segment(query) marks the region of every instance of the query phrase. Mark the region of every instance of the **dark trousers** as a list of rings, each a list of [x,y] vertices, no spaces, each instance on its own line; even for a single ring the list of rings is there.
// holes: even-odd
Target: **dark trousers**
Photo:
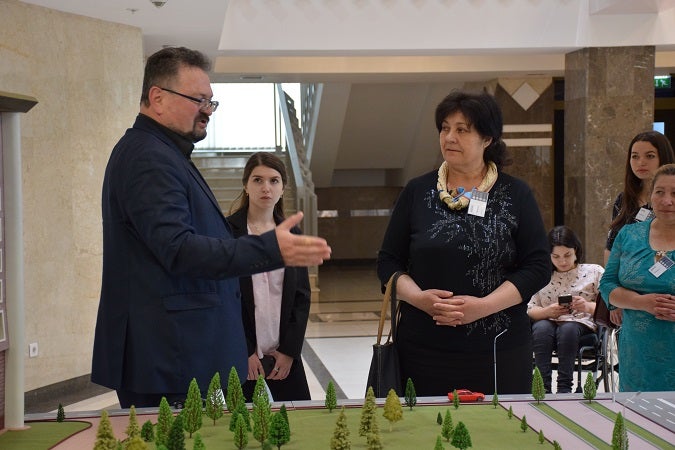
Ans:
[[[121,408],[130,408],[133,404],[136,408],[147,407],[159,407],[162,397],[166,397],[170,406],[182,408],[186,398],[187,394],[185,393],[172,394],[138,393],[121,389],[116,390]]]
[[[301,359],[294,359],[290,372],[287,378],[283,380],[265,380],[275,402],[291,401],[296,400],[311,400],[307,379]],[[251,402],[256,382],[255,380],[247,380],[242,387],[246,402]],[[266,376],[268,376],[275,364],[274,358],[270,356],[265,356],[262,361]]]
[[[568,393],[572,392],[573,377],[575,361],[581,337],[594,332],[589,327],[577,322],[557,322],[549,320],[540,320],[533,323],[532,328],[535,363],[541,373],[546,391],[551,393],[552,375],[552,352],[557,349],[558,360],[557,393]]]

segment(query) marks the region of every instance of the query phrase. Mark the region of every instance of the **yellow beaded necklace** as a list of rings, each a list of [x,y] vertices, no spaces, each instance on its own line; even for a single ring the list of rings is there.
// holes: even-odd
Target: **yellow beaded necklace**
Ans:
[[[460,210],[467,207],[470,199],[466,196],[466,192],[463,188],[459,187],[449,192],[447,190],[447,170],[448,172],[447,162],[443,162],[443,164],[439,167],[438,172],[437,188],[439,192],[439,198],[451,209],[456,210]],[[487,171],[485,176],[477,188],[478,191],[487,192],[494,184],[498,176],[497,166],[491,161],[487,163]]]

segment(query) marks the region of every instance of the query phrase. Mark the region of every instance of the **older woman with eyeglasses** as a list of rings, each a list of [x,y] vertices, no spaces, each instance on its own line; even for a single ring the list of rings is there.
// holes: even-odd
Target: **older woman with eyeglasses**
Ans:
[[[675,289],[675,212],[675,164],[666,164],[656,171],[651,188],[650,201],[655,218],[624,226],[618,233],[600,284],[600,291],[610,308],[623,308],[623,321],[619,337],[620,391],[675,391]]]
[[[397,284],[398,299],[402,301],[397,343],[403,382],[411,378],[419,396],[444,396],[457,387],[492,393],[495,387],[493,352],[496,340],[498,393],[526,393],[531,390],[532,346],[529,318],[526,311],[529,299],[549,281],[551,275],[549,250],[546,234],[538,207],[530,189],[525,183],[501,171],[506,159],[506,147],[502,140],[502,114],[494,98],[484,93],[452,92],[437,107],[435,117],[443,163],[438,169],[410,181],[400,195],[394,208],[378,257],[378,275],[383,285],[395,271],[404,271]]]

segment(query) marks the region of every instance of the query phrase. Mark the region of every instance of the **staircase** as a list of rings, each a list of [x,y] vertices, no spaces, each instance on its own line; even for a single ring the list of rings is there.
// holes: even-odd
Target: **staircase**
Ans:
[[[192,155],[192,160],[201,173],[214,194],[225,216],[230,215],[230,208],[243,190],[242,178],[244,168],[249,157],[254,152],[214,152],[194,151]],[[287,169],[288,183],[285,188],[283,197],[285,215],[289,216],[297,212],[296,187],[287,152],[276,152],[275,154],[281,158]],[[310,281],[312,302],[319,302],[318,274],[316,270],[310,270]]]

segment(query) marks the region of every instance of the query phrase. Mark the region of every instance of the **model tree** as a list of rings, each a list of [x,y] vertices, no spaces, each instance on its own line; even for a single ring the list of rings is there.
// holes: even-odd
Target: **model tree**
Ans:
[[[460,421],[455,428],[453,433],[451,445],[462,450],[472,447],[472,443],[471,439],[470,434],[464,423]]]
[[[170,430],[174,420],[173,414],[166,398],[162,397],[159,408],[156,431],[156,446],[162,445],[166,446]]]
[[[583,392],[585,400],[586,398],[590,404],[596,396],[597,392],[597,387],[594,380],[591,372],[588,372],[584,386]]]
[[[384,411],[383,416],[389,421],[390,427],[390,431],[392,431],[393,423],[399,421],[403,419],[403,411],[401,403],[399,398],[394,389],[390,389],[386,398],[384,406]]]
[[[236,416],[241,416],[243,419],[245,427],[247,431],[252,431],[250,420],[250,415],[245,403],[240,403],[235,411],[231,414],[230,425],[229,427],[230,431],[234,431],[236,424]]]
[[[366,435],[367,442],[367,446],[365,447],[369,450],[382,450],[383,448],[381,440],[379,433],[376,433],[371,432]]]
[[[367,390],[366,397],[364,403],[362,407],[360,423],[359,430],[359,435],[365,437],[367,433],[371,431],[373,422],[375,422],[376,418],[376,410],[377,408],[375,395],[372,386],[369,386]]]
[[[545,436],[544,435],[543,430],[540,429],[538,437],[539,441],[540,444],[544,444],[545,440]]]
[[[325,406],[331,413],[337,406],[337,401],[335,387],[331,379],[328,384],[326,391]]]
[[[507,414],[508,418],[511,419],[513,418],[513,411],[512,406],[509,406],[509,408]]]
[[[193,378],[190,383],[184,407],[182,411],[184,415],[184,426],[189,435],[189,438],[192,438],[192,434],[202,427],[203,409],[203,403],[199,387],[195,378]]]
[[[436,444],[435,445],[434,450],[444,450],[444,445],[443,447],[442,439],[440,435],[438,435],[436,440]]]
[[[545,398],[545,389],[543,379],[539,369],[536,365],[533,373],[532,384],[532,393],[533,397],[538,403]]]
[[[457,389],[454,389],[453,392],[453,405],[455,409],[458,409],[460,404],[460,401]]]
[[[555,440],[554,439],[553,446],[553,450],[562,450],[562,448],[560,444]]]
[[[194,440],[193,449],[191,450],[206,450],[206,448],[201,436],[200,433],[196,433],[195,436]]]
[[[178,414],[175,418],[171,426],[167,440],[166,446],[168,450],[186,450],[185,445],[185,440],[183,424],[183,418],[181,414]]]
[[[408,378],[406,383],[405,392],[405,405],[409,407],[411,411],[417,402],[416,392],[412,379]]]
[[[246,447],[248,443],[248,432],[245,425],[244,420],[239,414],[235,414],[234,425],[233,431],[234,435],[233,441],[237,449],[242,449]]]
[[[494,392],[492,399],[492,404],[495,410],[497,408],[499,404],[498,395],[496,391]]]
[[[280,408],[279,412],[286,422],[289,429],[289,436],[290,434],[290,424],[286,407],[284,402]]]
[[[269,430],[269,442],[273,445],[277,446],[277,450],[281,448],[281,446],[289,442],[290,438],[290,430],[287,422],[283,415],[278,412],[272,415]]]
[[[528,428],[527,420],[525,415],[524,414],[521,420],[520,427],[523,432],[526,432]]]
[[[206,416],[213,420],[213,425],[215,426],[217,420],[223,416],[224,402],[222,394],[222,389],[219,372],[216,372],[211,380],[207,391],[206,404]]]
[[[440,412],[438,412],[437,416],[437,420],[436,420],[438,425],[442,425],[443,421],[443,420],[442,416]]]
[[[235,411],[239,403],[245,403],[243,392],[238,374],[235,367],[233,366],[230,371],[228,378],[227,390],[226,397],[226,404],[227,408],[231,413]]]
[[[138,436],[140,437],[140,428],[137,419],[135,407],[136,406],[132,405],[129,410],[129,420],[128,425],[125,432],[129,439]]]
[[[152,423],[149,419],[142,425],[140,435],[143,440],[147,442],[153,442],[154,440],[154,428]]]
[[[94,446],[94,450],[114,450],[117,448],[118,442],[114,436],[111,424],[109,419],[107,410],[103,410],[101,414],[99,425],[97,429],[95,445]]]
[[[454,429],[452,417],[449,408],[446,412],[442,427],[441,434],[446,440],[446,441],[450,441],[453,434],[453,427]]]
[[[622,414],[619,412],[616,417],[612,435],[612,450],[624,450],[628,449],[628,437],[627,432]]]
[[[330,450],[347,450],[351,449],[351,444],[349,438],[350,433],[347,424],[344,405],[343,406],[336,422],[336,426],[330,443]]]
[[[269,433],[269,429],[271,412],[271,408],[265,385],[264,377],[260,374],[254,388],[252,413],[253,419],[253,437],[262,444],[267,440]]]
[[[137,435],[132,438],[128,439],[126,442],[125,450],[148,450],[148,446],[144,440],[138,435]]]
[[[57,409],[56,421],[59,422],[63,422],[65,419],[65,414],[63,406],[60,402]]]

